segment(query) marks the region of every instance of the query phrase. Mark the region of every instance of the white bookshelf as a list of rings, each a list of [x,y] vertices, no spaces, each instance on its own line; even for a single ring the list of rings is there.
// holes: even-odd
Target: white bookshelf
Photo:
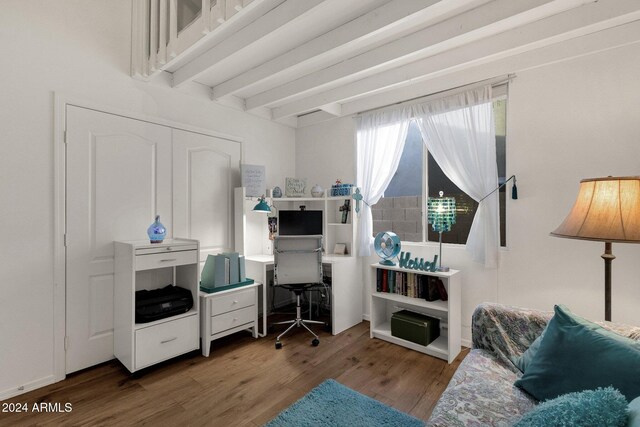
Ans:
[[[371,287],[370,337],[384,340],[426,354],[446,360],[451,363],[461,351],[461,288],[459,271],[453,270],[446,272],[426,272],[375,263],[371,265],[372,272]],[[429,301],[424,299],[410,297],[394,293],[377,292],[377,269],[406,272],[414,274],[432,276],[440,278],[443,282],[448,294],[448,301],[439,300]],[[427,346],[418,344],[396,337],[391,334],[390,320],[393,313],[401,310],[408,310],[440,319],[440,336]]]

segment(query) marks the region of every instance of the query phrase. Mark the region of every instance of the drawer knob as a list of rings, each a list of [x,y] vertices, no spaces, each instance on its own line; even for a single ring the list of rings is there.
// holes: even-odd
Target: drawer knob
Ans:
[[[233,304],[237,304],[238,302],[239,301],[235,300],[234,299]]]
[[[168,251],[171,251],[173,249],[170,247],[166,247],[167,252]]]
[[[161,344],[163,344],[171,342],[176,340],[177,338],[178,337],[174,337],[169,339],[163,340],[162,339]]]
[[[159,261],[161,262],[172,262],[178,260],[174,258],[175,259],[165,259]]]
[[[233,320],[234,322],[238,320],[237,318],[233,318]]]

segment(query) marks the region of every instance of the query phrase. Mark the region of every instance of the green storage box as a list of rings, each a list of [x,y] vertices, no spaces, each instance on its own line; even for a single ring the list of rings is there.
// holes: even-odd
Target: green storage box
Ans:
[[[392,313],[391,320],[391,335],[420,345],[427,346],[440,336],[440,321],[439,319],[405,310]]]

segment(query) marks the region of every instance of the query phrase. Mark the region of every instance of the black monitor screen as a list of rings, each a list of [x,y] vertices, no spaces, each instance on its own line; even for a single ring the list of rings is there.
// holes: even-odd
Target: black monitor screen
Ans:
[[[322,235],[323,233],[322,225],[323,219],[321,210],[281,210],[278,212],[279,218],[279,235]]]

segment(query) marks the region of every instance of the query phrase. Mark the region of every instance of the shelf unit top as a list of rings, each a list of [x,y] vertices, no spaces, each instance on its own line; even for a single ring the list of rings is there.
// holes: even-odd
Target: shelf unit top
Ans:
[[[326,197],[282,197],[280,198],[271,198],[272,202],[299,202],[320,201],[324,201]]]
[[[351,195],[347,195],[343,196],[338,196],[306,197],[286,197],[274,198],[275,197],[268,198],[273,202],[301,202],[324,201],[342,201],[347,199],[351,199]]]
[[[397,271],[427,275],[439,277],[448,278],[460,272],[458,270],[451,269],[447,272],[433,271],[435,272],[403,268],[398,267],[400,266],[391,266],[385,265],[378,263],[374,263],[370,265],[372,268],[376,268]]]
[[[148,240],[124,241],[120,241],[118,242],[128,244],[132,246],[136,249],[140,249],[161,248],[165,247],[188,246],[198,242],[197,240],[180,238],[172,238],[170,239],[166,239],[161,243],[152,243]]]

